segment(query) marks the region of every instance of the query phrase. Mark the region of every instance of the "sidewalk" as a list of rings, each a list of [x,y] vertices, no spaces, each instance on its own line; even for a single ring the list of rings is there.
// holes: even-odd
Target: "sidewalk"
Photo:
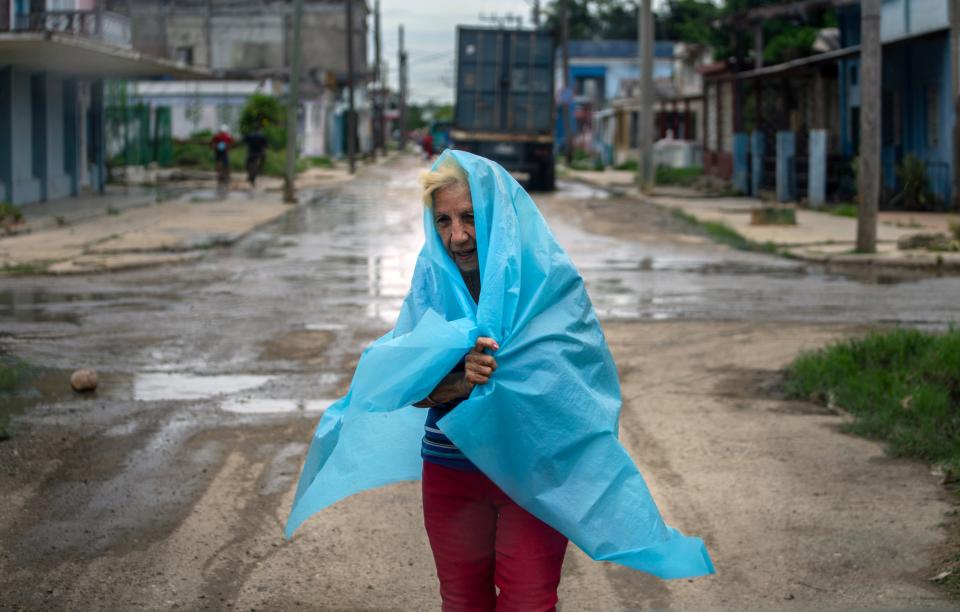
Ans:
[[[642,195],[633,183],[634,173],[626,171],[577,171],[568,169],[565,176],[600,188],[620,192],[665,208],[679,211],[703,223],[721,223],[754,244],[774,246],[780,254],[814,262],[960,270],[960,252],[943,252],[914,249],[903,250],[898,247],[898,240],[920,234],[949,233],[950,223],[960,223],[960,214],[902,212],[880,212],[877,233],[877,254],[855,254],[857,219],[801,208],[796,209],[797,225],[750,225],[751,211],[759,203],[758,199],[746,197],[710,197],[693,189],[666,186],[656,188],[653,195]]]
[[[255,190],[238,189],[240,182],[234,180],[232,193],[224,200],[213,199],[213,182],[207,182],[204,189],[197,189],[198,185],[178,186],[183,192],[179,199],[157,202],[157,190],[139,188],[113,189],[104,197],[89,196],[61,200],[23,207],[27,225],[16,235],[0,237],[0,273],[29,274],[71,274],[111,271],[149,266],[184,263],[201,257],[209,247],[234,243],[255,229],[280,217],[293,208],[281,201],[282,179],[263,177]],[[298,189],[302,202],[310,198],[310,191],[353,179],[345,170],[312,168],[298,175]]]

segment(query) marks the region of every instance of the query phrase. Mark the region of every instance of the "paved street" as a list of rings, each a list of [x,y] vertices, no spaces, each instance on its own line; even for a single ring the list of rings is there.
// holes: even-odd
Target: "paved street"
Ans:
[[[408,156],[371,167],[230,246],[214,246],[189,263],[95,275],[0,277],[0,354],[32,363],[33,394],[14,399],[12,438],[0,445],[0,609],[440,609],[433,564],[422,525],[418,484],[406,483],[357,495],[312,518],[289,543],[281,537],[302,457],[321,410],[345,391],[361,348],[392,326],[408,285],[423,232],[416,176],[424,164]],[[671,525],[706,539],[718,575],[693,581],[663,582],[618,566],[596,563],[570,546],[560,592],[562,609],[944,609],[953,606],[929,581],[947,544],[949,498],[925,464],[887,458],[880,445],[839,432],[845,417],[831,409],[784,399],[778,394],[779,370],[800,352],[877,325],[903,324],[937,330],[959,321],[960,277],[932,277],[920,271],[836,273],[811,264],[718,246],[667,211],[572,182],[535,199],[583,275],[620,369],[624,400],[621,434]],[[102,374],[96,397],[74,396],[66,380],[77,367],[92,367]]]

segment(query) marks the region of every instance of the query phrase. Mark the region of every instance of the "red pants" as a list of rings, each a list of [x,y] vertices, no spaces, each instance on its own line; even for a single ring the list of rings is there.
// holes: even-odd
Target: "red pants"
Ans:
[[[485,611],[519,611],[530,612],[555,610],[558,586],[567,543],[564,536],[517,505],[490,480],[480,472],[464,472],[424,461],[422,485],[425,526],[436,563],[444,612]]]

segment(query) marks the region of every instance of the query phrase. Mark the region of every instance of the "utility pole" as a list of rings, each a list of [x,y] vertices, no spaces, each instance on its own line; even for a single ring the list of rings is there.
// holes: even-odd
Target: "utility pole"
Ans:
[[[859,170],[859,207],[856,244],[858,252],[871,253],[876,251],[877,216],[880,186],[880,149],[881,127],[880,123],[881,101],[882,50],[880,38],[880,22],[881,0],[862,0],[861,7],[860,86],[861,92]]]
[[[382,75],[380,0],[375,0],[374,16],[375,38],[375,74],[374,78],[375,86],[373,98],[375,106],[375,117],[376,125],[375,138],[376,148],[381,154],[385,154],[386,150],[385,146],[384,105],[385,102],[383,94],[385,88]]]
[[[302,0],[293,0],[293,47],[291,55],[290,70],[288,77],[288,89],[286,127],[286,163],[283,197],[284,203],[296,203],[295,182],[296,167],[299,95],[301,43]]]
[[[641,96],[637,130],[638,140],[638,166],[637,183],[642,192],[648,193],[652,191],[654,184],[653,138],[654,116],[653,46],[654,31],[651,4],[651,0],[642,0],[638,14],[638,43],[640,59],[640,82]]]
[[[406,141],[406,85],[407,56],[404,47],[404,28],[402,24],[399,27],[399,48],[398,52],[399,78],[399,135],[399,148],[401,152],[405,149]]]
[[[356,126],[354,96],[354,73],[353,50],[353,0],[346,0],[346,19],[347,27],[346,31],[347,53],[347,76],[348,98],[347,135],[347,149],[350,174],[354,174],[356,167]]]
[[[559,0],[560,6],[561,34],[562,63],[563,77],[563,92],[561,100],[564,117],[565,147],[565,159],[568,167],[573,163],[573,97],[569,82],[569,15],[568,6],[569,0]]]
[[[950,44],[952,99],[954,107],[952,178],[952,208],[956,211],[960,211],[960,0],[948,0],[950,28]]]
[[[541,24],[541,19],[540,0],[534,0],[533,5],[533,24],[535,29],[539,29]]]
[[[206,61],[207,67],[211,69],[214,68],[212,42],[213,42],[212,29],[213,0],[206,0],[205,23],[205,28],[204,32],[207,55]]]

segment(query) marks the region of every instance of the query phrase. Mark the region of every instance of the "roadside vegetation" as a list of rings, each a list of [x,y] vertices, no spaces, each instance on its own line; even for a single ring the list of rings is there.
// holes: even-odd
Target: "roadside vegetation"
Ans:
[[[947,473],[960,477],[960,329],[938,334],[913,330],[899,329],[886,332],[874,332],[863,338],[839,342],[820,350],[801,355],[789,366],[786,387],[788,396],[832,405],[848,411],[856,419],[846,427],[850,432],[886,442],[890,455],[923,459],[939,466]]]
[[[703,171],[701,167],[696,166],[683,168],[676,168],[664,166],[658,166],[656,170],[655,181],[655,185],[666,185],[690,187],[694,186],[702,175]]]
[[[807,400],[844,409],[855,419],[844,427],[846,431],[884,442],[888,453],[893,456],[918,459],[932,463],[944,473],[944,483],[952,487],[959,502],[960,470],[960,330],[952,329],[945,333],[931,333],[914,330],[899,329],[891,331],[871,333],[864,338],[842,341],[798,357],[787,369],[786,390],[788,397]],[[960,523],[956,507],[951,513],[951,535],[953,552],[943,558],[932,580],[956,599],[960,599]]]
[[[854,203],[842,203],[826,208],[826,212],[838,216],[853,218],[858,218],[858,205]]]
[[[674,217],[684,221],[700,230],[714,241],[739,250],[763,252],[774,254],[786,255],[786,253],[781,253],[777,246],[771,242],[760,243],[749,240],[730,227],[720,222],[706,221],[700,221],[695,217],[679,209],[671,209],[671,213]]]
[[[286,148],[285,110],[280,100],[273,96],[257,94],[251,96],[241,112],[239,120],[239,133],[233,135],[238,143],[230,150],[230,165],[232,173],[245,173],[246,147],[242,142],[242,135],[253,131],[255,127],[259,126],[268,143],[268,147],[261,173],[270,176],[284,176],[286,164]],[[173,163],[178,166],[213,172],[215,168],[213,150],[210,144],[213,134],[210,130],[201,130],[193,133],[187,140],[175,141],[173,145]],[[303,159],[297,159],[297,172],[310,168],[310,162]]]

